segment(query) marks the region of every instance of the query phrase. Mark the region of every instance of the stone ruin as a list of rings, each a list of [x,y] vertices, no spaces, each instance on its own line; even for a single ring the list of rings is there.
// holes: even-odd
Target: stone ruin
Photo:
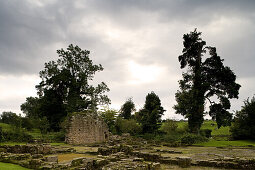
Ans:
[[[74,113],[70,116],[69,121],[69,123],[67,127],[67,131],[65,141],[69,144],[84,144],[97,143],[101,143],[107,141],[109,137],[109,133],[107,124],[97,115],[97,113],[90,111],[86,111],[84,112]]]

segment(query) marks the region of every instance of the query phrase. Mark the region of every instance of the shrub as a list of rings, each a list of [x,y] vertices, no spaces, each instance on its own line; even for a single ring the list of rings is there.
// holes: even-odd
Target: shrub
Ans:
[[[2,134],[3,140],[1,141],[5,141],[20,142],[27,142],[32,140],[33,138],[32,136],[23,131],[3,131]]]
[[[236,112],[236,117],[235,115],[234,121],[231,126],[230,131],[232,133],[232,137],[235,139],[255,139],[255,95],[250,101],[248,97],[248,99],[244,101],[244,105],[240,111]]]
[[[141,133],[142,131],[142,129],[140,125],[133,119],[128,119],[130,120],[120,118],[119,116],[116,120],[116,124],[115,124],[117,132],[118,133],[120,134],[125,133],[130,133],[132,135],[137,135]]]
[[[117,111],[113,109],[105,108],[99,113],[102,118],[108,126],[110,133],[111,131],[114,135],[116,133],[115,122],[117,114]]]
[[[195,143],[202,142],[204,142],[208,140],[206,137],[200,135],[192,134],[188,133],[181,137],[181,143],[185,145],[191,145]]]
[[[170,120],[166,120],[161,126],[159,130],[164,132],[168,134],[170,134],[176,131],[178,127],[178,125],[175,121],[168,119]]]
[[[208,138],[212,137],[211,132],[213,131],[210,129],[201,129],[200,131],[200,135],[205,137]]]

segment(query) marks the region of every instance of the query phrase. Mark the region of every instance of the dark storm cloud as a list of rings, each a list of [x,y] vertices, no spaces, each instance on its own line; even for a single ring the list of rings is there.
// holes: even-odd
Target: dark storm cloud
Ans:
[[[91,59],[97,64],[101,63],[105,69],[102,73],[96,74],[96,81],[105,81],[111,89],[110,95],[113,103],[121,104],[128,97],[133,96],[138,103],[142,103],[147,93],[154,90],[159,94],[165,104],[172,103],[166,107],[171,108],[175,92],[178,88],[177,80],[181,78],[181,72],[177,57],[181,54],[183,46],[182,41],[182,35],[196,29],[203,32],[202,37],[209,45],[216,46],[219,55],[225,59],[224,63],[234,71],[245,89],[247,83],[254,84],[255,74],[254,68],[255,62],[255,52],[254,48],[255,40],[255,0],[216,0],[212,1],[198,0],[124,0],[78,0],[74,1],[66,0],[2,0],[0,4],[0,75],[9,76],[9,75],[36,74],[43,68],[43,63],[56,58],[56,49],[65,48],[72,43],[91,51]],[[166,69],[161,76],[153,82],[137,85],[128,84],[134,79],[129,71],[128,64],[130,60],[142,66],[153,66]],[[253,89],[240,91],[242,99],[250,96]]]
[[[158,15],[159,19],[166,22],[170,21],[185,22],[195,22],[198,24],[203,24],[207,23],[213,19],[223,15],[236,16],[245,15],[254,19],[254,15],[255,1],[251,0],[246,0],[242,1],[238,0],[224,0],[226,1],[218,0],[211,1],[197,0],[184,0],[180,1],[168,0],[141,0],[139,1],[135,0],[131,0],[123,1],[115,0],[99,1],[89,0],[88,3],[92,8],[96,9],[98,13],[103,13],[110,16],[112,19],[116,19],[118,22],[122,22],[122,24],[128,26],[138,27],[143,24],[145,19],[149,21],[151,18],[143,18],[142,12],[149,13],[154,13]]]

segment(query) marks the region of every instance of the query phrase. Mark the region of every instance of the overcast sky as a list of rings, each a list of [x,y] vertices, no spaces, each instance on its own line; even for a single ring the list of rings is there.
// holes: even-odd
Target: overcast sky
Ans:
[[[97,64],[103,64],[104,71],[96,74],[95,82],[104,81],[110,89],[109,96],[112,102],[111,108],[119,109],[128,97],[132,97],[138,109],[144,106],[145,96],[153,90],[160,98],[163,106],[166,110],[164,118],[183,118],[179,115],[175,115],[172,108],[175,103],[175,93],[178,89],[178,81],[181,77],[182,72],[178,59],[183,47],[183,34],[188,33],[196,28],[202,32],[202,37],[208,45],[216,47],[219,55],[225,60],[224,64],[232,69],[237,76],[237,81],[241,86],[239,99],[232,100],[232,110],[240,110],[244,100],[255,95],[255,0],[249,0],[158,0],[55,0],[0,0],[0,111],[12,111],[21,114],[20,105],[25,102],[26,97],[36,96],[36,91],[34,86],[40,82],[38,71],[43,69],[45,62],[57,59],[56,50],[62,48],[66,49],[70,43],[91,51],[90,58]]]

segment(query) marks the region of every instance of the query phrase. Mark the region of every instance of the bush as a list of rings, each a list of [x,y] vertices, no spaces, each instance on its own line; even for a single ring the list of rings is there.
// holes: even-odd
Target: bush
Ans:
[[[175,121],[168,119],[170,120],[166,120],[161,126],[159,130],[164,132],[168,134],[170,134],[176,131],[178,127],[178,125]]]
[[[235,139],[255,139],[255,97],[253,97],[249,102],[249,97],[248,99],[244,101],[244,107],[243,105],[241,111],[236,112],[236,117],[235,115],[234,121],[231,126],[230,131],[232,133],[232,137]]]
[[[128,119],[130,120],[120,118],[119,116],[116,120],[116,125],[115,123],[116,129],[118,134],[126,133],[130,133],[132,135],[137,135],[141,133],[142,131],[142,129],[140,125],[133,119]]]
[[[20,142],[27,142],[32,140],[33,138],[32,136],[23,131],[3,131],[2,134],[2,138],[3,140],[1,141],[5,141]]]
[[[114,135],[116,133],[115,122],[117,114],[117,111],[113,109],[105,108],[100,112],[99,113],[99,114],[108,126],[110,133],[111,131]]]
[[[208,138],[212,137],[211,132],[213,131],[210,129],[201,129],[200,131],[200,135],[205,137]]]
[[[181,143],[185,145],[191,145],[195,143],[204,142],[209,140],[205,137],[200,135],[192,134],[188,133],[181,137]]]

